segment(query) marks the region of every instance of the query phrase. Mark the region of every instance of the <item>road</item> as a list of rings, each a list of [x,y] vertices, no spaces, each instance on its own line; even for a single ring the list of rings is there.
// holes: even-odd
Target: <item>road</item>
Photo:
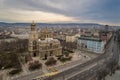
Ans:
[[[76,75],[73,77],[69,79],[66,80],[78,80],[76,79],[83,80],[88,80],[90,78],[87,76],[94,76],[92,75],[97,73],[95,72],[103,68],[103,65],[102,67],[99,65],[97,65],[93,67],[92,68],[81,73],[77,75]]]
[[[76,75],[71,78],[67,79],[68,80],[79,80],[77,79],[82,80],[90,80],[91,76],[93,76],[97,74],[97,70],[98,71],[104,68],[105,68],[106,64],[106,62],[112,61],[111,60],[111,59],[116,61],[117,63],[119,59],[119,49],[117,39],[114,41],[114,39],[112,39],[111,47],[110,45],[106,53],[106,54],[110,54],[108,56],[107,55],[105,59],[102,60],[104,61],[100,63],[102,64],[97,65],[90,69],[85,71],[85,72],[80,73]]]
[[[120,70],[118,70],[114,72],[116,73],[111,76],[108,75],[106,78],[106,80],[120,80]],[[117,61],[119,66],[120,64],[120,58],[119,60],[120,56],[119,53],[120,55],[119,50],[114,51],[116,52],[114,55],[113,59],[116,59],[116,63]],[[120,48],[120,45],[116,45],[116,47],[115,48],[120,49],[119,46]],[[117,34],[120,35],[120,33]],[[117,43],[116,42],[116,44],[117,44]],[[119,43],[118,42],[118,44],[119,44]],[[118,55],[119,55],[119,56],[118,57]]]
[[[77,80],[81,77],[77,78],[76,77],[73,76],[72,78],[71,76],[77,73],[78,73],[79,76],[83,75],[80,73],[82,70],[87,68],[97,63],[100,63],[104,60],[108,58],[109,58],[109,55],[111,57],[113,55],[112,52],[114,45],[113,47],[114,41],[113,37],[107,46],[105,53],[100,55],[97,57],[89,61],[82,64],[76,66],[70,69],[64,71],[58,74],[48,78],[44,79],[45,80],[71,80],[72,79],[73,80],[73,78],[73,77],[75,78],[74,79],[75,80]],[[95,68],[97,68],[99,69],[99,68],[97,65]],[[88,70],[87,72],[90,73],[88,72],[92,72]],[[95,70],[94,68],[93,66],[93,68],[95,71],[96,69]],[[94,74],[89,74],[92,75]],[[86,78],[85,76],[84,78]]]

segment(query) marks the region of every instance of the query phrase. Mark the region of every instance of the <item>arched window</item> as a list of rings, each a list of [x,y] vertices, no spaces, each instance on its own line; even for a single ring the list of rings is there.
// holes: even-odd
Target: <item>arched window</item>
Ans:
[[[52,48],[52,43],[50,43],[50,48]]]
[[[50,56],[53,56],[53,51],[50,51]]]
[[[37,56],[36,52],[33,52],[33,57],[36,57]]]
[[[37,49],[37,43],[34,39],[33,44],[33,50]]]
[[[33,44],[34,45],[38,44],[37,43],[34,39]]]

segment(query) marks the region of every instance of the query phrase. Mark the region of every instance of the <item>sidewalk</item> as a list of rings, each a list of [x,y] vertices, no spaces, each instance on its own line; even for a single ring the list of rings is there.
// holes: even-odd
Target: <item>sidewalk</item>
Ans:
[[[3,80],[3,75],[4,74],[0,73],[0,80]]]
[[[0,80],[7,80],[8,76],[7,75],[7,70],[1,70],[0,73]]]

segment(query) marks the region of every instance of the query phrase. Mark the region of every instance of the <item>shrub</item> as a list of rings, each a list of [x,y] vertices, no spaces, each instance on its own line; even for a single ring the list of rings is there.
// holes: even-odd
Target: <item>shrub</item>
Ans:
[[[65,51],[64,54],[67,58],[68,57],[70,53],[67,51]]]
[[[45,63],[47,66],[50,65],[55,65],[57,61],[52,57],[48,59]]]
[[[61,62],[65,62],[67,60],[63,57],[61,57],[60,60]]]
[[[7,65],[3,68],[8,69],[13,67],[12,64],[8,64],[10,63],[6,64]]]
[[[64,48],[63,53],[66,57],[70,56],[68,55],[74,52],[66,49],[65,50]]]
[[[13,68],[21,68],[20,62],[19,62],[17,53],[15,52],[5,52],[1,53],[0,51],[0,64],[3,68],[4,66],[4,69]]]
[[[57,60],[60,60],[63,56],[64,55],[59,55],[58,57],[57,55]]]
[[[73,53],[75,52],[68,50],[68,52]]]
[[[40,61],[35,61],[31,63],[29,63],[29,70],[31,71],[42,68],[42,64],[40,63],[38,62]]]
[[[60,60],[61,62],[70,61],[72,58],[72,56],[68,56],[70,57],[61,57]]]
[[[62,57],[64,55],[58,55],[55,57]]]
[[[19,69],[15,69],[9,72],[10,75],[14,75],[19,73],[23,70]]]
[[[2,66],[0,64],[0,69],[2,69]]]

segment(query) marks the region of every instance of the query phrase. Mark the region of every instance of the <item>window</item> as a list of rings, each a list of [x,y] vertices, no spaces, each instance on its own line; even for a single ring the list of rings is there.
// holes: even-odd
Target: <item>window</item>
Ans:
[[[52,47],[52,43],[50,43],[50,47]]]
[[[33,46],[33,50],[37,49],[37,46]]]
[[[33,44],[34,45],[38,44],[37,43],[34,39]]]
[[[37,49],[37,43],[34,39],[33,44],[33,50]]]

